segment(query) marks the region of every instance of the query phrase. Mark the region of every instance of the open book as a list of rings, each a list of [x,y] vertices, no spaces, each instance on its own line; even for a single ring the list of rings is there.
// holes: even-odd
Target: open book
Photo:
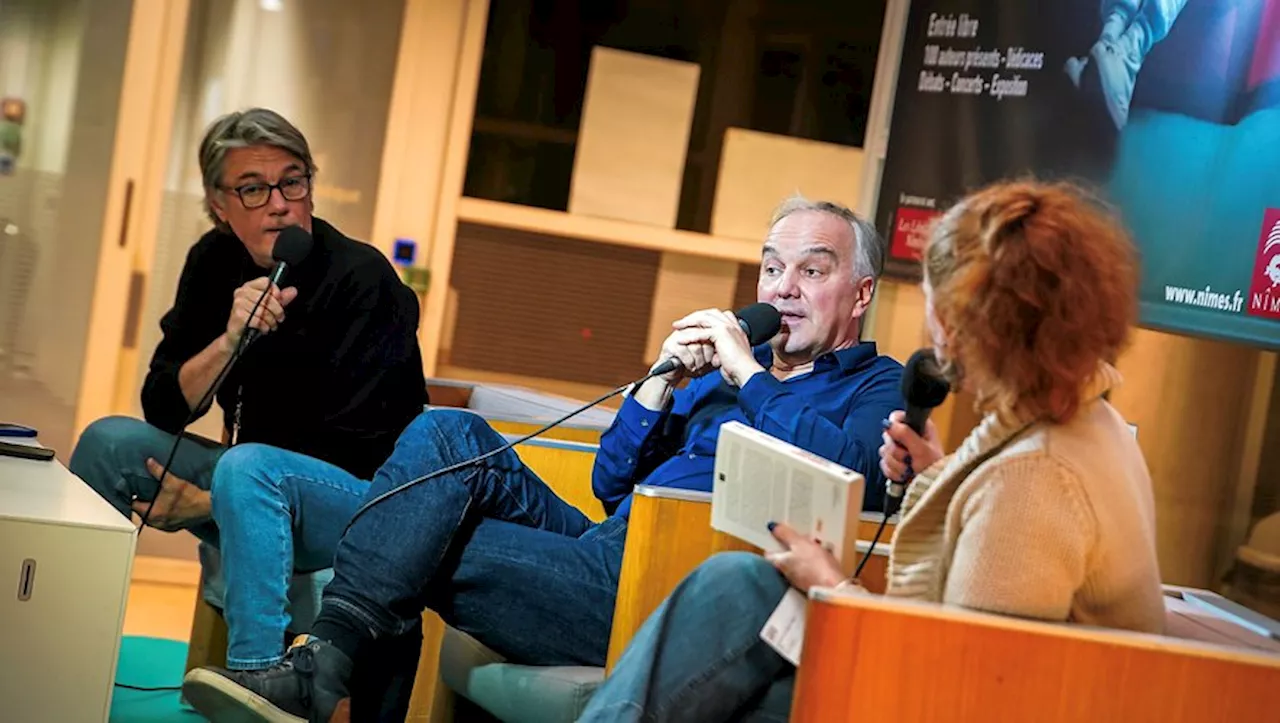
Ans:
[[[712,527],[768,551],[782,549],[766,527],[770,521],[785,522],[803,534],[810,535],[829,547],[847,575],[851,575],[858,560],[856,545],[865,481],[861,474],[738,422],[727,422],[720,429],[716,454],[711,519]]]

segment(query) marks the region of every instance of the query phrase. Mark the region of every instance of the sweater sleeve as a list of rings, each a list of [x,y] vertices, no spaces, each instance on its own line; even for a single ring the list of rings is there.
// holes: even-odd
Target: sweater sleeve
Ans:
[[[162,337],[153,355],[141,392],[141,404],[146,422],[173,435],[179,432],[191,411],[179,382],[179,373],[183,365],[210,344],[225,328],[231,302],[230,293],[219,299],[211,281],[220,271],[207,265],[208,254],[203,243],[197,243],[189,252],[180,277],[174,303],[160,321]]]
[[[960,528],[946,582],[943,602],[983,611],[1051,621],[1067,621],[1074,598],[1085,582],[1088,558],[1097,536],[1097,521],[1085,498],[1076,473],[1040,452],[1000,461],[969,481],[974,492],[961,502]]]

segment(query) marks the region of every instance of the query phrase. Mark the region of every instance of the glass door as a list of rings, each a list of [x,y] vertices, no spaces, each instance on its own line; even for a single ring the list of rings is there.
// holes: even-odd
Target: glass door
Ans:
[[[83,419],[109,412],[109,399],[99,393],[110,389],[122,326],[128,277],[118,271],[118,261],[131,251],[131,204],[147,187],[138,150],[153,131],[150,121],[163,70],[165,25],[185,12],[185,0],[5,0],[0,3],[0,420],[37,427],[41,441],[66,460]]]

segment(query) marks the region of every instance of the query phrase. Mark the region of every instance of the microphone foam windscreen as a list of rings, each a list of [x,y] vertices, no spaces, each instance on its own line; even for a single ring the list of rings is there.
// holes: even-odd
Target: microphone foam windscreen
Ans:
[[[743,308],[735,312],[735,316],[745,325],[750,344],[754,346],[764,343],[773,338],[781,330],[781,316],[775,307],[767,303],[759,302]]]
[[[292,267],[301,263],[309,254],[312,248],[313,242],[312,236],[302,228],[295,225],[281,230],[276,239],[272,254],[274,261],[283,262]]]
[[[943,377],[933,349],[921,349],[914,353],[909,359],[905,367],[901,383],[901,389],[903,396],[909,405],[920,408],[932,408],[942,404],[950,390],[948,381]]]

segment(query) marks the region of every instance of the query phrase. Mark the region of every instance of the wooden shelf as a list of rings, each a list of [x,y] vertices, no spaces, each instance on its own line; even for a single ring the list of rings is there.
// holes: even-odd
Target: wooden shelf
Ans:
[[[718,236],[616,220],[575,215],[564,212],[489,200],[463,197],[458,202],[457,213],[458,221],[553,236],[715,259],[732,261],[754,265],[760,262],[762,240],[756,241]]]

